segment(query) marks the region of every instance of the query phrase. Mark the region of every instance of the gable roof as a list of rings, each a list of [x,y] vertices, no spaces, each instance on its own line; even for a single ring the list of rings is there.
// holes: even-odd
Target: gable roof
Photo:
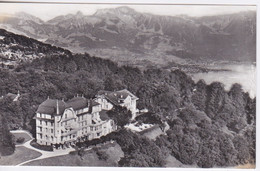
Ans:
[[[125,99],[126,99],[129,95],[132,100],[138,100],[138,98],[129,91],[127,89],[123,89],[123,90],[116,91],[112,92],[113,91],[108,91],[102,90],[98,92],[98,95],[102,95],[106,97],[109,101],[116,105],[122,104]]]

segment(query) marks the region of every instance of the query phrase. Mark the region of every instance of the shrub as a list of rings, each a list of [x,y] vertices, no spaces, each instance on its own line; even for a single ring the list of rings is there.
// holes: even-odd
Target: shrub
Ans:
[[[20,144],[24,142],[25,140],[25,138],[24,137],[21,137],[17,138],[16,142]]]
[[[108,160],[109,157],[107,153],[106,152],[101,150],[100,148],[95,147],[94,146],[93,151],[95,151],[99,159],[100,160],[104,160],[104,161]]]

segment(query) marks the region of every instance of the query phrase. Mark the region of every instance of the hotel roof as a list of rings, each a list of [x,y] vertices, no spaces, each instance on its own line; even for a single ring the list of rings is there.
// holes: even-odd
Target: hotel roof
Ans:
[[[129,91],[126,89],[121,90],[112,92],[114,91],[108,91],[102,90],[98,92],[98,95],[104,95],[107,99],[113,103],[113,104],[118,105],[124,102],[121,101],[124,100],[129,96],[130,96],[132,100],[138,100],[138,98]]]
[[[59,115],[63,114],[64,110],[68,108],[72,108],[75,110],[86,108],[89,106],[95,106],[100,105],[100,104],[91,100],[89,100],[83,97],[75,97],[65,102],[63,100],[49,99],[46,100],[40,104],[38,108],[37,113],[49,114],[54,115]],[[58,106],[58,111],[57,109]]]

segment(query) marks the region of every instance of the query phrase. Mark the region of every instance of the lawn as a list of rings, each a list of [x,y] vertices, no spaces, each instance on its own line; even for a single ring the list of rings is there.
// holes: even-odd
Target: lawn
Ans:
[[[42,155],[38,152],[27,148],[22,146],[19,147],[18,148],[17,146],[15,151],[12,155],[6,156],[1,156],[0,159],[0,165],[17,165],[28,160],[36,158]]]
[[[29,133],[12,133],[15,137],[15,144],[22,144],[32,139],[31,138],[28,134]],[[17,143],[16,140],[21,137],[24,138],[24,142],[22,143]]]
[[[101,148],[102,152],[104,150],[108,155],[109,156],[107,160],[102,160],[98,159],[98,157],[95,151],[93,150],[86,151],[84,155],[81,158],[79,155],[75,154],[70,154],[62,156],[53,157],[34,161],[25,164],[25,165],[30,166],[98,166],[113,167],[117,166],[117,163],[121,156],[122,158],[123,153],[120,146],[116,143],[112,146],[105,146],[108,148]]]

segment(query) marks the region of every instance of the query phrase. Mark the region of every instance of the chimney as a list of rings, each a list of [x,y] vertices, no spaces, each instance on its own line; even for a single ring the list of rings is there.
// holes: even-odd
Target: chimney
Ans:
[[[56,110],[58,116],[59,113],[59,108],[58,99],[57,101],[57,105],[56,107],[57,109]]]
[[[88,100],[88,108],[90,108],[90,100]]]

